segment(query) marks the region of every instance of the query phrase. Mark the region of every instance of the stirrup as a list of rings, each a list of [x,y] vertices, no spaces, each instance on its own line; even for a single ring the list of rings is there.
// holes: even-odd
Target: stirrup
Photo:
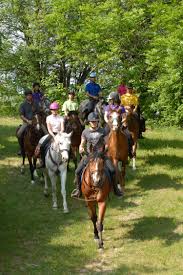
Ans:
[[[82,195],[81,191],[78,189],[74,189],[71,194],[71,198],[80,198]]]

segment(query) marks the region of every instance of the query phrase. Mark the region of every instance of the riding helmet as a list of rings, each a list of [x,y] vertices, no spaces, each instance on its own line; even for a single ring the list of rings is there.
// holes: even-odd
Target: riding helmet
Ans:
[[[88,117],[88,121],[91,122],[99,121],[99,117],[98,114],[97,114],[94,112],[93,112],[89,114]]]
[[[96,78],[96,72],[90,72],[90,76],[89,74],[90,78]]]
[[[111,92],[108,97],[108,101],[109,100],[119,101],[119,97],[118,92]]]
[[[71,94],[75,95],[75,91],[73,90],[69,90],[68,94]]]
[[[60,107],[58,103],[56,102],[54,102],[50,104],[50,110],[58,110]]]
[[[32,87],[35,88],[35,86],[39,86],[40,88],[40,84],[37,82],[33,82]]]
[[[32,91],[28,88],[26,90],[25,88],[24,94],[25,96],[30,95],[32,95]]]

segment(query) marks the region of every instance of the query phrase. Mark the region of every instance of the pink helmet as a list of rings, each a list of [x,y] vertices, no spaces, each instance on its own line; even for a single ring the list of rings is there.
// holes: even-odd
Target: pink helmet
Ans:
[[[58,103],[56,102],[54,102],[50,104],[50,110],[58,110],[60,107]]]

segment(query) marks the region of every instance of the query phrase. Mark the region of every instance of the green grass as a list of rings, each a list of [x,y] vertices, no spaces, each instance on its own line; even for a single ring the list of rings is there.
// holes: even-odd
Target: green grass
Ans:
[[[183,136],[182,131],[171,128],[148,131],[145,135],[145,139],[140,141],[137,156],[137,164],[138,168],[134,173],[129,166],[127,170],[126,193],[124,200],[118,200],[111,194],[104,223],[104,239],[105,249],[103,253],[99,252],[93,240],[93,232],[92,225],[88,218],[87,210],[83,202],[73,200],[69,198],[70,193],[73,188],[73,166],[68,175],[67,189],[70,214],[62,214],[62,201],[60,195],[60,189],[58,184],[58,193],[60,208],[54,212],[51,207],[51,195],[48,199],[43,196],[43,185],[39,182],[35,185],[31,186],[28,166],[24,175],[20,175],[19,166],[20,160],[16,155],[18,148],[15,136],[15,128],[19,123],[18,119],[2,118],[0,122],[0,274],[108,274],[183,274],[183,167]]]

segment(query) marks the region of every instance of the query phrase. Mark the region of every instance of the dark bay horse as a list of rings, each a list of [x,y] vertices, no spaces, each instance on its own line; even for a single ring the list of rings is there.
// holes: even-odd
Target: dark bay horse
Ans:
[[[36,114],[33,118],[32,120],[32,124],[28,126],[26,130],[25,131],[23,141],[22,155],[23,159],[22,164],[21,171],[23,171],[25,162],[25,157],[27,156],[29,164],[31,176],[31,183],[34,184],[35,182],[34,176],[36,175],[36,163],[37,159],[34,154],[36,147],[40,139],[44,134],[44,133],[41,126],[45,124],[44,118],[40,114]]]
[[[111,187],[109,180],[104,171],[104,157],[105,159],[104,153],[97,152],[91,154],[89,162],[86,168],[83,173],[82,180],[82,193],[84,196],[88,209],[90,217],[93,223],[94,229],[94,239],[98,241],[98,248],[103,248],[103,237],[102,239],[103,224],[106,208],[106,201],[108,197]],[[96,212],[96,207],[98,204],[98,219]]]
[[[111,111],[109,115],[109,122],[110,132],[106,141],[108,150],[107,154],[111,159],[114,165],[116,172],[116,176],[117,184],[121,184],[119,185],[124,193],[125,179],[126,169],[126,165],[128,158],[128,140],[125,134],[124,134],[122,130],[121,113],[120,111]],[[118,167],[121,161],[122,165],[121,169]]]
[[[132,166],[133,170],[136,170],[136,157],[137,143],[139,135],[140,125],[137,113],[135,113],[132,109],[128,109],[126,118],[126,122],[128,129],[130,132],[132,136],[133,142],[134,144],[132,148],[132,156],[133,154],[132,162]]]
[[[72,158],[74,162],[75,166],[75,170],[77,167],[77,154],[79,150],[79,146],[81,142],[81,135],[83,130],[83,126],[81,124],[78,115],[79,114],[75,111],[70,111],[68,115],[68,117],[66,121],[65,122],[65,132],[67,133],[71,133],[72,131],[71,142],[71,149],[70,158]]]

